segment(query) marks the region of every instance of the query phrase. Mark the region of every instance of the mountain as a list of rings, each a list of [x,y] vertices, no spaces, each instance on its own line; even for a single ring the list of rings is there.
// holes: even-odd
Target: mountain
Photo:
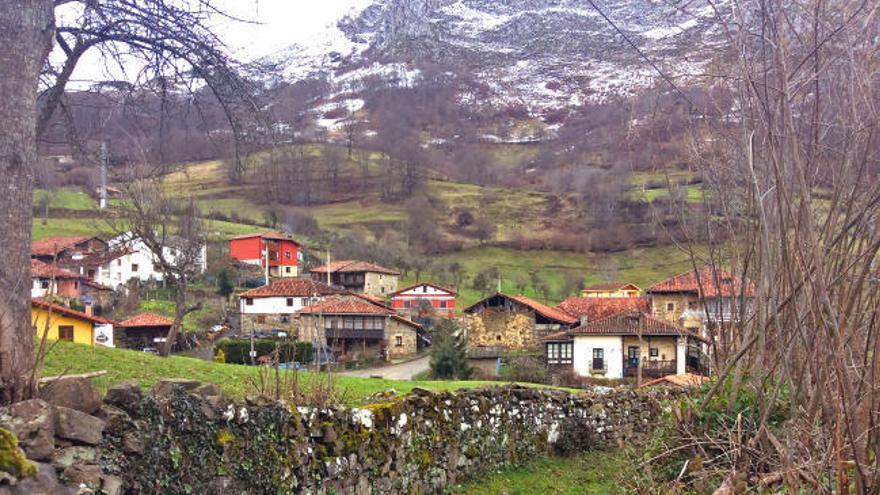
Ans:
[[[488,87],[493,103],[519,103],[537,109],[576,105],[586,100],[599,101],[614,95],[628,95],[654,83],[659,74],[590,3],[580,0],[374,0],[368,5],[362,4],[308,44],[294,45],[273,57],[285,68],[286,77],[296,80],[312,77],[327,78],[339,94],[355,94],[368,77],[382,76],[410,84],[418,81],[420,65],[426,63],[445,65],[469,72]],[[724,15],[726,3],[696,7],[686,1],[687,7],[657,0],[596,0],[596,5],[649,59],[666,61],[660,66],[669,76],[682,78],[699,71],[709,59],[707,51],[718,39],[717,15]]]

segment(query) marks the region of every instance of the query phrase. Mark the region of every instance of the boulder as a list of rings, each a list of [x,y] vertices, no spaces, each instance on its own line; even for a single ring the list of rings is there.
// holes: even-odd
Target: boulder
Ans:
[[[103,474],[100,466],[96,465],[91,465],[75,464],[64,469],[63,473],[66,478],[72,482],[79,484],[84,484],[92,488],[99,488],[101,485],[101,478]]]
[[[52,465],[59,469],[63,469],[78,464],[86,464],[93,463],[97,460],[98,454],[96,449],[92,447],[77,446],[73,446],[56,451],[52,459]]]
[[[49,464],[36,463],[37,471],[35,476],[30,477],[19,480],[14,486],[0,486],[0,495],[55,495],[61,493],[66,493],[58,483],[55,469]]]
[[[104,494],[109,495],[121,495],[123,492],[123,484],[122,479],[116,476],[108,475],[103,475],[101,478],[101,489]]]
[[[93,414],[100,408],[102,401],[101,394],[92,384],[89,379],[81,377],[68,377],[52,381],[44,386],[40,391],[40,397],[47,402],[56,406],[60,406],[74,409],[89,414]]]
[[[39,399],[33,399],[14,404],[4,411],[3,422],[18,439],[20,447],[30,459],[41,461],[50,459],[55,448],[54,433],[54,417],[52,407],[44,401]]]
[[[55,435],[61,438],[88,445],[96,445],[101,443],[105,426],[105,422],[98,418],[84,413],[77,410],[64,407],[56,407],[55,420],[54,424],[55,428]]]
[[[133,432],[129,432],[124,435],[122,441],[123,452],[127,454],[134,454],[141,455],[144,451],[144,444],[142,438],[137,434]]]
[[[134,407],[142,400],[142,392],[138,382],[125,382],[110,387],[107,392],[104,398],[105,403],[118,407],[126,411],[131,412]]]
[[[161,380],[152,387],[151,392],[155,397],[168,397],[173,390],[177,388],[181,388],[188,392],[196,389],[201,385],[200,381],[180,378],[173,378],[171,379],[165,379]]]
[[[131,419],[128,413],[117,407],[107,404],[103,404],[95,416],[106,422],[106,431],[113,431],[118,429],[129,423]]]

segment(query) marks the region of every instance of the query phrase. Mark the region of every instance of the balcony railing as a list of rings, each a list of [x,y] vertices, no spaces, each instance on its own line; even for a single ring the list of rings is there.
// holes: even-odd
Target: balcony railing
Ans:
[[[642,375],[645,377],[659,377],[674,374],[677,372],[676,360],[646,360],[642,362]],[[624,372],[624,376],[636,376],[638,372],[638,364],[628,361],[625,365]]]
[[[325,335],[327,339],[355,339],[380,340],[384,338],[384,331],[380,329],[325,329]]]

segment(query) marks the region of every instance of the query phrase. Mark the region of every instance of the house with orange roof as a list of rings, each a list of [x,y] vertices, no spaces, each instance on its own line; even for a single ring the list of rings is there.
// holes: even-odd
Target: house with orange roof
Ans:
[[[581,292],[581,296],[587,298],[606,298],[604,297],[620,298],[637,297],[641,295],[641,289],[634,284],[622,282],[611,282],[592,285],[584,288]]]
[[[239,296],[240,327],[244,333],[281,329],[285,330],[291,335],[295,335],[298,327],[295,314],[306,307],[320,302],[330,295],[339,295],[345,293],[343,289],[306,278],[283,278],[266,285],[243,292]]]
[[[651,299],[652,315],[674,324],[679,324],[692,330],[704,331],[708,325],[730,324],[738,322],[742,315],[749,313],[755,292],[754,284],[748,280],[723,269],[706,266],[677,275],[653,285],[646,290],[647,296]]]
[[[580,297],[570,297],[562,301],[556,308],[566,312],[579,320],[580,324],[582,324],[599,319],[627,310],[636,310],[646,312],[650,312],[651,305],[650,300],[646,297]]]
[[[31,271],[32,277],[31,298],[60,298],[66,300],[77,299],[84,303],[107,305],[112,299],[112,289],[90,280],[83,276],[50,264],[45,263],[36,259],[31,259]]]
[[[524,350],[537,349],[541,338],[549,334],[570,328],[578,322],[577,318],[562,310],[551,307],[522,295],[513,296],[499,292],[467,307],[463,310],[469,348],[494,347],[509,350]]]
[[[643,377],[657,377],[688,372],[703,373],[705,369],[703,358],[707,341],[692,331],[637,310],[627,310],[545,336],[542,340],[546,363],[551,372],[570,370],[583,377],[619,378],[636,376],[641,365]]]
[[[341,287],[352,292],[363,293],[382,298],[386,298],[397,290],[400,272],[369,262],[354,260],[341,260],[311,269],[310,273],[313,280],[322,281],[332,285]]]
[[[322,301],[302,309],[299,313],[300,328],[298,334],[299,340],[329,346],[338,360],[359,360],[373,358],[389,359],[417,353],[422,326],[399,315],[389,307],[359,296],[350,294],[331,296]]]
[[[154,313],[146,312],[134,316],[117,324],[114,331],[114,339],[118,347],[140,350],[151,348],[157,348],[164,343],[173,324],[172,319]]]
[[[110,320],[92,314],[90,305],[85,311],[80,311],[40,298],[34,298],[32,302],[31,322],[37,338],[41,339],[44,335],[49,340],[59,340],[88,345],[100,345],[110,347],[114,346],[113,338],[114,322]]]
[[[229,244],[230,257],[241,263],[260,266],[268,271],[268,275],[275,278],[294,277],[299,275],[300,250],[301,246],[291,235],[279,232],[262,232],[237,236],[230,239]]]

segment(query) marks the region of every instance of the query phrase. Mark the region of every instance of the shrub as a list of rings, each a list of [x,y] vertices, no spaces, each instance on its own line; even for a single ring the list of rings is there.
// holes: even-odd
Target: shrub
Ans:
[[[279,362],[291,362],[310,363],[313,358],[313,348],[311,342],[297,342],[263,339],[255,339],[253,343],[257,357],[269,355],[277,349],[279,353]],[[222,339],[215,344],[215,360],[222,352],[225,362],[237,364],[252,364],[249,354],[251,347],[251,341],[247,339]]]
[[[215,354],[213,358],[213,361],[217,363],[226,363],[225,353],[222,349],[218,349]]]
[[[508,380],[513,381],[533,383],[544,383],[547,377],[546,373],[546,369],[543,363],[539,358],[532,356],[518,356],[509,358],[506,365],[502,371],[502,377]]]

